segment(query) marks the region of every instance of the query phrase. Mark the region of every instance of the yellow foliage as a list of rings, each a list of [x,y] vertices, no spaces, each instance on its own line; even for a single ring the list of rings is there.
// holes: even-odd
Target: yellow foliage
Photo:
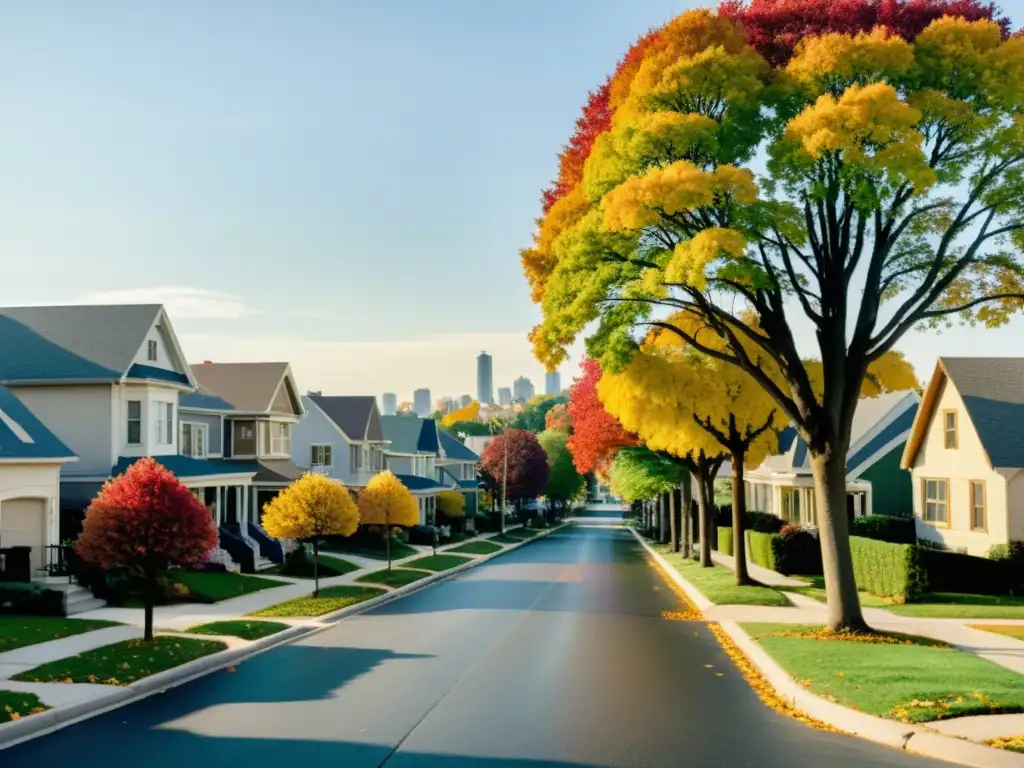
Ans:
[[[689,285],[703,291],[706,286],[707,267],[720,258],[741,258],[745,252],[746,240],[742,234],[734,230],[715,227],[701,231],[691,240],[681,242],[676,247],[670,260],[665,268],[664,275],[667,282]]]
[[[295,481],[264,506],[263,526],[269,535],[278,538],[290,538],[301,539],[331,535],[349,536],[357,529],[360,519],[359,510],[348,491],[341,482],[319,474],[307,473]]]
[[[534,235],[534,245],[520,252],[521,262],[531,287],[531,296],[534,301],[540,301],[543,297],[548,279],[556,264],[556,258],[552,252],[552,245],[558,236],[577,222],[585,215],[588,209],[588,203],[584,197],[581,185],[577,185],[553,205],[546,215],[538,223],[538,228]]]
[[[451,412],[443,417],[442,422],[442,426],[449,427],[459,422],[470,421],[476,421],[479,414],[481,404],[477,401],[473,401],[466,407]]]
[[[392,472],[386,470],[373,476],[366,487],[359,495],[359,510],[363,524],[372,525],[401,526],[411,526],[419,523],[419,509],[417,500]]]
[[[986,71],[992,63],[993,54],[1002,43],[1002,33],[998,24],[989,20],[968,21],[961,17],[947,17],[937,19],[918,35],[914,42],[917,69],[923,86],[936,88],[946,91],[955,98],[973,96],[978,90]]]
[[[438,512],[448,518],[459,518],[463,517],[465,502],[465,496],[461,492],[453,490],[445,490],[437,494],[437,508]]]
[[[1018,111],[1024,108],[1024,37],[1014,37],[1001,44],[990,57],[990,63],[985,72],[984,79],[985,93],[993,104],[1004,109]]]
[[[787,67],[787,71],[797,80],[811,85],[844,86],[857,82],[862,83],[884,80],[892,80],[908,73],[914,64],[914,51],[912,46],[901,38],[891,35],[886,28],[878,27],[869,33],[861,32],[854,36],[837,33],[830,33],[803,39],[797,46],[796,54]]]
[[[920,385],[912,365],[905,358],[902,352],[892,350],[884,354],[878,359],[870,364],[861,385],[860,397],[875,397],[883,393],[913,389],[920,391]],[[806,360],[803,364],[815,395],[820,401],[824,391],[824,382],[821,362],[817,360]]]

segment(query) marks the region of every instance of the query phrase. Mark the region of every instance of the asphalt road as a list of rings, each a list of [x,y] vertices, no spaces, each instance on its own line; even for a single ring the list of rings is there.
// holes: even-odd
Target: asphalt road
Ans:
[[[678,609],[678,602],[627,531],[575,526],[435,586],[244,662],[234,673],[222,672],[1,752],[1,767],[208,768],[290,766],[497,768],[548,766],[753,766],[758,768],[912,766],[944,765],[852,738],[814,730],[768,709],[757,698],[702,623],[663,620],[661,611]]]

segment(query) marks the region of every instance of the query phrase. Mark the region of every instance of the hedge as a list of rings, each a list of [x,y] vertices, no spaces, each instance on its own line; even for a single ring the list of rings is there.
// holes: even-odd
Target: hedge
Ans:
[[[1011,560],[996,560],[918,546],[927,576],[928,588],[933,591],[991,595],[1020,594],[1024,589],[1024,572]]]
[[[823,574],[820,542],[817,536],[796,526],[788,526],[779,534],[773,534],[772,545],[777,572],[788,575],[819,575]]]
[[[722,553],[729,556],[733,556],[733,532],[731,527],[717,527],[718,543],[717,550]]]
[[[886,597],[905,602],[914,601],[928,586],[928,575],[923,563],[922,548],[916,545],[892,543],[859,537],[849,537],[856,582],[859,589],[880,597]]]
[[[772,533],[764,533],[752,530],[747,532],[747,544],[749,559],[756,565],[776,571],[776,562],[773,541],[779,535]]]
[[[47,589],[40,584],[20,582],[2,582],[0,586],[0,613],[9,613],[54,616],[65,616],[64,594],[60,591]]]
[[[917,541],[915,520],[911,518],[902,518],[883,515],[870,515],[853,519],[850,535],[893,543],[913,544]]]

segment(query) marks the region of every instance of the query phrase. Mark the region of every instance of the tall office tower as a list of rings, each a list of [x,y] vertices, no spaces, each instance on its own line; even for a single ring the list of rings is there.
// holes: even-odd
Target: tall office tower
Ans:
[[[498,390],[499,405],[504,406],[509,406],[512,402],[512,390],[508,387],[500,387]]]
[[[421,388],[414,391],[413,396],[413,408],[416,415],[422,418],[430,415],[431,411],[431,399],[430,390],[426,388]]]
[[[552,372],[547,372],[545,378],[545,395],[557,395],[561,393],[561,385],[560,374],[557,370]]]
[[[454,398],[447,396],[445,396],[438,399],[436,405],[437,410],[446,415],[456,409],[456,404]]]
[[[531,381],[526,377],[521,376],[513,383],[513,400],[524,403],[533,398],[535,394],[535,390]]]
[[[468,394],[463,394],[459,400],[459,408],[465,408],[469,406],[473,402],[472,397]]]
[[[478,401],[482,404],[492,404],[494,401],[493,386],[492,363],[492,357],[483,350],[477,358],[477,385],[478,389],[477,396]]]
[[[381,412],[382,415],[396,415],[398,408],[398,403],[396,393],[384,393],[382,397]]]

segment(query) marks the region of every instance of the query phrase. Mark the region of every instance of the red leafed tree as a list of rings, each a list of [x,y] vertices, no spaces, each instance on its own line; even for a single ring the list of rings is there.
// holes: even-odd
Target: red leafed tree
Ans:
[[[744,25],[749,43],[773,65],[780,65],[789,60],[798,42],[806,36],[832,32],[851,34],[861,31],[869,31],[876,26],[884,26],[904,39],[912,40],[934,20],[944,16],[960,16],[972,21],[980,19],[995,19],[1003,28],[1006,35],[1009,31],[1009,19],[999,16],[995,3],[979,0],[749,0],[727,0],[719,5],[719,12],[735,19]]]
[[[507,473],[506,494],[509,499],[516,500],[536,498],[544,492],[548,481],[548,467],[547,456],[534,433],[520,429],[508,429],[496,437],[485,449],[481,458],[481,464],[484,472],[494,479],[496,488],[500,494],[506,468],[505,459],[505,451],[507,445]]]
[[[572,419],[573,433],[568,440],[568,448],[573,457],[574,464],[580,475],[606,468],[616,451],[623,446],[638,444],[637,438],[623,428],[616,418],[607,412],[597,396],[597,385],[603,375],[599,363],[592,359],[585,359],[581,364],[582,375],[576,379],[570,389],[568,411]]]
[[[76,552],[84,560],[107,570],[124,570],[140,581],[144,590],[145,612],[145,641],[153,638],[153,608],[158,580],[171,566],[196,567],[205,562],[208,551],[217,545],[218,538],[210,510],[169,471],[152,458],[146,457],[136,462],[123,473],[107,482],[87,510],[82,533],[76,545]]]
[[[561,403],[552,407],[547,413],[545,417],[545,428],[549,430],[555,430],[565,432],[569,432],[572,427],[572,420],[568,410],[567,405]]]

